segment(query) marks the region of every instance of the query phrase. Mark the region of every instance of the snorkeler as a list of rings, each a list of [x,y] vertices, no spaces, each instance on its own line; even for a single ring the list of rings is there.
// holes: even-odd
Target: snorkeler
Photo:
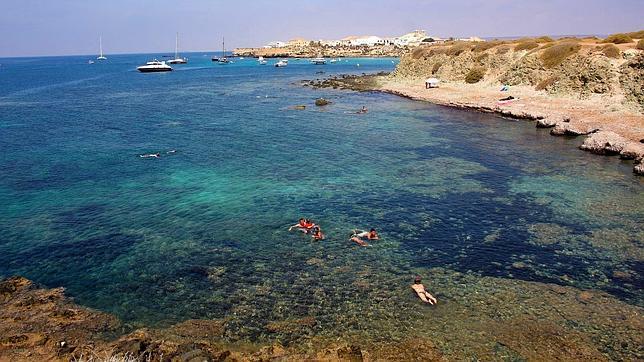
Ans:
[[[365,241],[361,239],[366,237],[369,240],[378,240],[379,236],[374,228],[371,228],[369,232],[365,231],[356,229],[351,232],[350,236],[350,240],[354,242],[355,242],[361,246],[366,246],[370,245]]]
[[[437,303],[437,301],[429,292],[425,290],[424,286],[421,283],[421,278],[420,276],[416,276],[414,283],[411,287],[413,289],[423,302],[432,304],[433,305]]]
[[[312,230],[312,238],[316,240],[322,240],[326,237],[325,236],[322,232],[321,228],[318,226],[314,226]]]
[[[368,110],[365,105],[364,107],[363,105],[362,109],[355,113],[360,114],[364,114],[368,112]]]

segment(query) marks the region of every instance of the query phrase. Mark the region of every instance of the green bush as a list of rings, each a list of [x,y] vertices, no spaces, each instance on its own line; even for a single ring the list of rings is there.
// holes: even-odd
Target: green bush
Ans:
[[[636,48],[640,50],[644,50],[644,39],[640,39],[637,44],[636,47]]]
[[[629,35],[625,34],[617,33],[619,34],[614,34],[609,36],[602,41],[604,43],[611,43],[618,44],[629,43],[633,41],[631,37]]]
[[[631,38],[638,39],[644,39],[644,30],[633,32],[627,33],[625,34],[631,37]]]
[[[473,47],[471,43],[466,42],[462,42],[460,43],[456,43],[453,45],[447,50],[447,54],[451,56],[457,56],[463,53],[463,52],[472,50]]]
[[[437,62],[433,65],[432,70],[432,74],[436,74],[442,66],[444,64],[441,62]]]
[[[577,53],[581,48],[579,44],[572,42],[565,42],[563,43],[557,44],[545,49],[541,55],[541,59],[543,63],[546,68],[553,68],[559,65],[567,58],[572,55]]]
[[[539,45],[534,41],[531,40],[527,41],[521,42],[516,45],[514,49],[515,51],[528,50],[530,50],[539,47]]]
[[[500,45],[505,43],[506,42],[495,40],[491,41],[481,42],[477,42],[477,43],[472,50],[474,52],[482,52]]]
[[[468,72],[465,77],[465,81],[466,83],[471,84],[479,82],[484,77],[486,70],[485,68],[479,67],[475,67]]]
[[[602,53],[606,56],[610,58],[616,58],[614,59],[620,58],[621,53],[619,49],[615,45],[611,44],[605,44],[601,49]]]
[[[553,85],[558,81],[558,77],[554,76],[553,76],[546,78],[541,81],[535,86],[535,90],[540,91],[540,90],[544,90],[549,87]]]
[[[534,40],[538,43],[548,43],[555,42],[553,41],[555,40],[548,36],[542,36],[535,39]]]

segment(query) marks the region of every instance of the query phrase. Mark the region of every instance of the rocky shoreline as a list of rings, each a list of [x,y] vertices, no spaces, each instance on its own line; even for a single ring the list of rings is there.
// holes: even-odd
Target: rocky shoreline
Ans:
[[[27,361],[112,360],[125,357],[150,361],[354,361],[417,360],[438,361],[472,359],[485,360],[633,360],[641,358],[642,328],[641,308],[624,303],[605,293],[536,282],[475,276],[440,268],[417,270],[423,274],[432,275],[435,284],[442,285],[439,304],[432,309],[418,303],[424,317],[418,328],[403,339],[370,341],[358,336],[338,336],[332,340],[311,336],[291,345],[282,345],[277,341],[260,344],[240,341],[233,343],[226,342],[226,329],[235,327],[227,318],[216,320],[189,320],[163,329],[143,328],[131,331],[113,316],[77,305],[65,295],[62,288],[45,289],[24,278],[14,277],[0,281],[0,360]],[[318,321],[312,317],[267,322],[265,329],[272,333],[290,333],[305,335],[316,327]],[[521,262],[512,268],[526,268]]]
[[[415,100],[426,101],[440,105],[463,109],[497,114],[504,117],[533,121],[537,128],[551,128],[550,134],[556,136],[587,136],[580,149],[599,155],[618,155],[621,159],[634,161],[633,173],[644,176],[644,116],[634,113],[607,113],[594,104],[580,100],[557,98],[542,94],[535,94],[533,90],[515,86],[511,94],[518,94],[516,101],[505,103],[499,103],[500,97],[507,96],[507,93],[501,93],[496,86],[471,85],[454,82],[444,83],[438,89],[426,89],[422,80],[399,79],[389,74],[380,73],[368,75],[344,75],[323,79],[304,82],[304,86],[362,91],[378,91],[396,95]],[[530,101],[523,100],[530,97]]]

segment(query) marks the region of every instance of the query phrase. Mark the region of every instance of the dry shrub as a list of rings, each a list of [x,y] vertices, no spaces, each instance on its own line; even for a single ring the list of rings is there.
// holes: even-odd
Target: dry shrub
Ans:
[[[609,36],[602,41],[604,43],[609,43],[620,44],[629,43],[633,41],[631,37],[630,36],[626,34],[618,33],[619,34],[614,34]]]
[[[472,44],[468,44],[468,43],[463,42],[461,43],[456,43],[450,47],[447,51],[447,54],[451,56],[458,56],[464,52],[469,51],[473,48]]]
[[[556,83],[558,81],[558,77],[554,76],[552,76],[542,80],[535,86],[535,90],[540,91],[540,90],[544,90],[549,87]]]
[[[572,42],[564,42],[552,46],[544,50],[541,55],[541,59],[543,63],[546,68],[553,68],[559,65],[567,58],[572,55],[577,53],[581,47],[579,44]]]
[[[482,52],[493,48],[505,43],[506,42],[495,40],[487,42],[478,42],[471,51],[475,52]]]
[[[535,39],[534,40],[538,43],[548,43],[555,42],[553,41],[555,40],[548,36],[542,36]]]
[[[644,30],[633,32],[627,33],[625,34],[631,37],[631,38],[638,39],[644,39]]]
[[[489,54],[487,53],[481,53],[483,54],[479,54],[475,59],[476,61],[481,63],[485,61],[489,56]]]
[[[637,44],[636,47],[636,48],[640,50],[644,50],[644,39],[640,39]]]
[[[432,67],[432,74],[436,74],[442,66],[444,64],[441,62],[436,62]]]
[[[468,72],[465,77],[465,82],[471,84],[479,82],[484,77],[486,70],[485,68],[481,67],[475,67]]]
[[[527,41],[521,42],[516,45],[514,49],[515,51],[528,50],[530,50],[539,47],[539,45],[534,41],[531,40]]]
[[[412,58],[416,60],[421,58],[427,54],[427,49],[428,48],[420,46],[413,50],[412,54]]]
[[[511,49],[511,47],[506,45],[505,45],[497,48],[496,53],[500,55],[508,53]]]
[[[605,44],[601,49],[602,53],[606,56],[610,58],[614,58],[615,59],[620,58],[621,53],[619,49],[615,45],[611,44]]]

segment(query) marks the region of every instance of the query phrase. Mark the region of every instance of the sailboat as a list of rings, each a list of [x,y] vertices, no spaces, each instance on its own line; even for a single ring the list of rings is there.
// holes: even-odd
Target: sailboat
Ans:
[[[100,36],[99,39],[99,44],[100,54],[97,58],[97,60],[107,60],[107,58],[103,55],[102,42],[102,36]]]
[[[224,65],[224,64],[228,64],[231,62],[228,59],[225,54],[225,38],[222,38],[222,57],[218,58],[217,57],[213,57],[212,60],[214,62],[219,62],[217,63]]]
[[[176,33],[175,46],[175,54],[174,59],[167,61],[167,63],[172,64],[185,64],[187,63],[187,59],[185,58],[180,58],[178,55],[178,32]]]

